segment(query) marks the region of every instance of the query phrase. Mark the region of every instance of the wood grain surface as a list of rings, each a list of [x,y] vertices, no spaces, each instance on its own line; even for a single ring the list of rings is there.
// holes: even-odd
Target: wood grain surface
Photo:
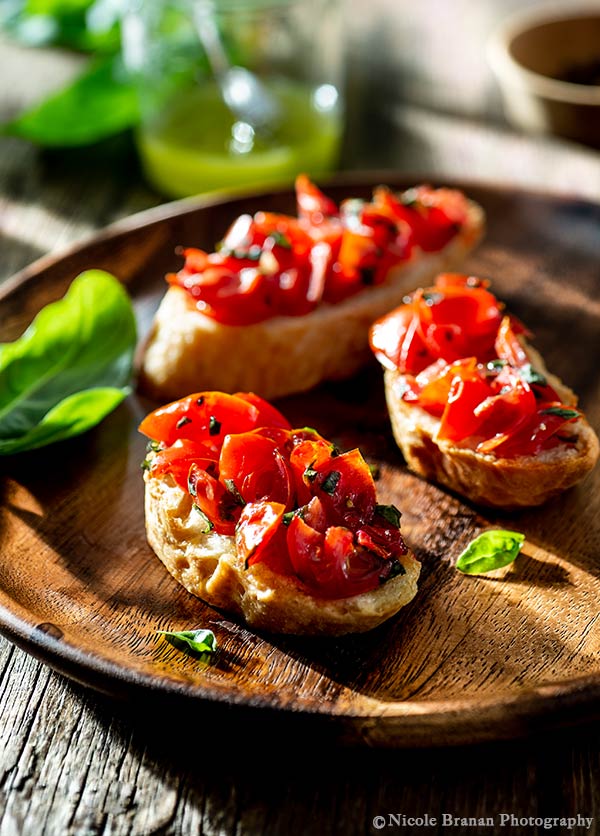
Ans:
[[[135,429],[152,404],[134,395],[96,430],[76,440],[9,460],[2,483],[3,553],[0,572],[3,630],[69,676],[134,700],[186,699],[198,708],[206,702],[238,706],[258,730],[289,720],[321,729],[327,720],[332,736],[376,746],[455,743],[519,735],[534,727],[571,723],[597,715],[600,690],[598,612],[600,533],[598,470],[580,486],[542,509],[517,514],[491,516],[406,472],[391,439],[378,369],[375,363],[357,379],[279,402],[295,425],[313,425],[347,449],[359,443],[368,459],[380,465],[379,496],[403,510],[403,530],[423,565],[419,595],[400,615],[369,635],[334,641],[311,641],[255,634],[177,588],[145,543],[139,466],[145,446]],[[496,292],[534,331],[551,368],[577,390],[594,426],[600,423],[600,390],[595,363],[600,345],[597,240],[600,206],[471,184],[464,187],[488,212],[488,239],[472,257],[468,268],[493,279]],[[179,263],[174,249],[181,243],[210,247],[240,211],[293,208],[291,196],[285,194],[195,208],[193,204],[156,210],[140,222],[135,219],[60,259],[38,263],[4,288],[1,301],[2,340],[17,336],[42,304],[61,295],[77,272],[92,266],[112,270],[126,283],[135,302],[142,338],[163,290],[163,273]],[[452,563],[471,538],[490,523],[515,528],[528,535],[522,557],[500,578],[466,578],[455,571]],[[215,664],[205,667],[180,655],[155,637],[158,629],[187,629],[201,625],[215,629],[222,648]],[[336,197],[365,194],[365,188],[347,184],[330,190]]]

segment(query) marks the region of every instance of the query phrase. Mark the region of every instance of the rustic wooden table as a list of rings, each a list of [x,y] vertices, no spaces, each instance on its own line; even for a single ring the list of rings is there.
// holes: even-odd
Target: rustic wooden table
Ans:
[[[0,637],[0,836],[51,834],[299,834],[400,832],[503,833],[543,833],[544,824],[508,822],[501,828],[501,812],[522,819],[578,816],[594,820],[589,827],[574,827],[573,833],[600,833],[600,725],[588,723],[573,729],[541,734],[534,729],[526,740],[458,749],[370,751],[343,748],[319,734],[312,739],[269,740],[248,744],[237,727],[234,735],[226,720],[205,715],[170,716],[141,704],[124,705],[72,683]],[[42,254],[65,247],[113,220],[160,202],[160,197],[143,185],[132,149],[125,139],[86,152],[42,152],[17,140],[0,140],[0,280],[7,277]],[[349,150],[348,165],[426,173],[432,180],[478,178],[600,199],[600,160],[597,154],[557,142],[522,139],[480,118],[465,100],[452,116],[423,106],[440,103],[408,97],[409,104],[391,104],[380,119],[384,129]],[[4,116],[71,72],[71,58],[23,52],[5,43],[0,44],[2,79],[0,116]],[[494,827],[450,825],[443,817],[495,817]],[[426,4],[440,14],[445,5],[431,0]]]

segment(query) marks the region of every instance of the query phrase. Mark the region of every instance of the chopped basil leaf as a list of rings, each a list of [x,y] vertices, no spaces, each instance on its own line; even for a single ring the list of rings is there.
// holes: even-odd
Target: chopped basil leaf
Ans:
[[[176,424],[176,429],[180,429],[190,423],[191,423],[191,419],[187,416],[183,416]]]
[[[227,489],[233,496],[238,504],[243,507],[246,503],[235,485],[233,479],[225,479],[225,485]]]
[[[375,505],[375,512],[382,517],[393,526],[400,529],[401,512],[397,509],[395,505]]]
[[[336,489],[341,477],[341,473],[338,471],[331,471],[324,479],[321,485],[322,490],[330,495],[333,495]]]
[[[303,475],[308,481],[312,482],[316,477],[319,473],[313,468],[314,460],[305,470]]]
[[[520,376],[527,383],[536,385],[545,386],[547,385],[547,381],[546,377],[532,367],[531,364],[525,364],[520,370]]]
[[[214,653],[217,649],[217,641],[213,631],[206,629],[200,629],[192,631],[182,631],[178,632],[164,631],[157,631],[158,634],[164,636],[165,640],[177,649],[191,656],[201,656]]]
[[[209,421],[209,435],[214,436],[219,434],[221,429],[221,423],[215,417],[211,415]]]
[[[498,372],[506,366],[507,361],[500,359],[496,359],[487,363],[487,368],[489,371]]]
[[[303,518],[303,508],[298,508],[294,510],[284,513],[282,517],[282,521],[285,526],[287,526],[291,523],[292,519],[296,516]]]
[[[151,461],[148,459],[144,459],[141,463],[140,465],[141,469],[145,471],[150,470],[151,466]]]
[[[466,574],[482,574],[506,566],[513,562],[519,553],[525,538],[523,534],[516,532],[504,530],[490,530],[484,532],[473,540],[461,554],[456,562],[456,568]]]
[[[549,407],[540,411],[540,414],[555,415],[566,419],[570,419],[575,418],[581,416],[578,410],[568,408],[564,407]]]
[[[330,454],[332,458],[340,455],[340,450],[338,446],[332,443],[330,446]]]
[[[381,579],[381,582],[384,583],[396,577],[401,576],[406,574],[406,570],[403,564],[398,560],[394,560],[389,573],[386,577]]]
[[[147,443],[146,450],[148,452],[158,452],[161,448],[161,443],[155,440],[151,440]]]
[[[284,234],[278,231],[270,232],[268,237],[272,239],[276,245],[282,247],[286,249],[291,249],[292,245],[290,239]]]
[[[194,503],[192,507],[199,515],[201,519],[204,524],[204,528],[201,529],[201,533],[206,534],[210,533],[214,528],[212,521],[208,517],[201,509],[198,505]]]

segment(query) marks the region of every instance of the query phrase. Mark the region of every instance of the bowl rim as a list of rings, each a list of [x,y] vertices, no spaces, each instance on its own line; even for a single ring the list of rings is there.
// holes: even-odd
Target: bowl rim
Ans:
[[[572,5],[565,4],[564,0],[542,6],[518,11],[507,18],[493,31],[487,42],[486,49],[488,62],[500,82],[532,92],[544,98],[571,104],[594,106],[600,106],[600,85],[586,85],[555,79],[526,67],[514,58],[510,48],[516,37],[545,24],[576,19],[589,16],[600,18],[600,3],[589,0]]]

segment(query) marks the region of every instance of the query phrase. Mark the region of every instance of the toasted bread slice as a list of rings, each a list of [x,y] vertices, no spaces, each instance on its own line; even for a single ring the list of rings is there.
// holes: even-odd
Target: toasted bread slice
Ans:
[[[436,273],[456,267],[475,246],[484,232],[484,213],[480,206],[469,201],[467,219],[455,237],[439,252],[425,253],[415,247],[412,258],[392,271],[384,284],[367,288],[337,304],[322,304],[310,313],[300,316],[279,316],[254,324],[242,326],[224,325],[199,312],[189,294],[180,287],[170,287],[158,308],[145,348],[139,372],[139,384],[143,391],[157,400],[171,400],[200,389],[219,389],[226,392],[253,391],[268,399],[305,391],[326,380],[347,378],[357,371],[369,360],[368,333],[371,322],[400,303],[405,294],[421,284],[426,284]]]
[[[502,508],[506,510],[539,505],[579,482],[596,464],[600,450],[598,439],[595,432],[583,416],[567,426],[564,432],[569,434],[571,441],[541,452],[537,455],[505,458],[461,448],[449,442],[436,440],[441,421],[419,407],[406,402],[402,398],[404,374],[392,369],[387,369],[384,376],[386,397],[394,436],[410,469],[427,479],[446,486],[477,504]],[[520,341],[534,367],[543,374],[565,404],[576,406],[577,399],[573,392],[554,375],[548,372],[540,355],[521,336]]]
[[[416,594],[420,565],[410,551],[400,558],[405,571],[374,590],[348,598],[329,600],[315,597],[297,580],[276,573],[262,563],[257,563],[246,569],[242,557],[237,554],[233,537],[213,533],[202,533],[202,522],[193,508],[191,496],[175,484],[170,474],[159,478],[146,474],[145,503],[147,537],[152,548],[174,578],[190,592],[211,605],[243,617],[250,626],[270,632],[304,635],[326,635],[333,636],[367,631],[382,623],[411,601]]]

